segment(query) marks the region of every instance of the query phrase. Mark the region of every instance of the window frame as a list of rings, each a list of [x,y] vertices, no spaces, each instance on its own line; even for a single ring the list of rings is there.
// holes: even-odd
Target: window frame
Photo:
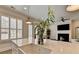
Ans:
[[[8,16],[0,16],[0,40],[8,40],[9,38],[9,25],[8,23],[8,28],[4,27],[6,28],[1,27],[2,25],[1,26],[2,22],[1,24],[2,20],[1,22],[2,18],[3,17],[7,17],[8,18],[8,22],[9,24],[9,20],[10,20]],[[8,39],[1,39],[1,33],[2,35],[1,30],[2,29],[8,29]]]
[[[1,19],[2,21],[1,17],[3,16],[0,16],[0,40],[8,40],[6,39],[1,39],[1,29],[8,29],[9,30],[8,39],[11,40],[11,39],[13,40],[14,39],[16,40],[19,39],[23,39],[23,35],[22,35],[22,38],[18,38],[18,31],[21,30],[22,30],[22,34],[23,34],[23,24],[23,20],[19,18],[18,19],[14,17],[6,16],[2,15],[5,17],[8,17],[9,19],[9,28],[2,28],[1,25]],[[12,28],[10,27],[11,25],[11,18],[15,19],[16,21],[16,28]],[[10,38],[11,34],[11,30],[16,30],[16,38],[15,38],[12,39],[11,36]],[[17,21],[20,20],[22,21],[22,29],[18,29],[18,22]]]

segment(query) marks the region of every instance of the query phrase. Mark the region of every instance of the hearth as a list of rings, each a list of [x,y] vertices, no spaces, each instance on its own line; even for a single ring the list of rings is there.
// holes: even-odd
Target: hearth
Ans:
[[[58,36],[58,40],[62,41],[69,42],[69,34],[60,34],[59,32]]]

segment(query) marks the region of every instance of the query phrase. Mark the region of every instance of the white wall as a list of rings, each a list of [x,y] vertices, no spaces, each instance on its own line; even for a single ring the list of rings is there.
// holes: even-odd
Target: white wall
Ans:
[[[50,26],[51,32],[51,38],[53,39],[57,39],[57,26],[60,21],[61,16],[62,17],[69,18],[69,15],[66,11],[66,5],[51,5],[52,9],[54,10],[55,20],[56,22]],[[36,18],[37,18],[41,19],[42,17],[47,18],[48,14],[48,6],[46,5],[31,5],[30,8],[30,15]]]
[[[61,17],[70,18],[70,14],[67,12],[66,11],[66,5],[51,5],[52,9],[54,10],[55,20],[56,22],[50,26],[51,32],[51,38],[53,39],[57,39],[57,26],[60,22],[60,19]],[[47,18],[48,14],[48,6],[46,5],[31,5],[30,8],[30,15],[36,18],[37,18],[41,19],[42,17]]]
[[[61,17],[70,18],[69,14],[66,12],[66,5],[53,5],[52,7],[54,11],[55,19],[55,23],[50,26],[51,32],[51,39],[57,39],[57,25],[59,24],[66,23],[68,22],[62,22],[60,21]]]
[[[32,35],[33,37],[32,32],[32,24],[28,24],[28,39],[29,41],[27,42],[32,43],[33,41]]]
[[[56,22],[50,26],[51,32],[51,37],[52,39],[56,39],[57,37],[57,25],[60,21],[60,17],[70,18],[69,17],[69,15],[66,11],[66,5],[51,5],[52,9],[54,10],[55,20]],[[47,18],[48,14],[48,6],[46,5],[31,5],[30,8],[30,12],[31,16],[36,17],[34,18],[39,18],[39,19],[43,17],[46,18]]]
[[[58,33],[57,28],[58,23],[59,24],[66,23],[70,23],[72,19],[73,20],[79,20],[79,11],[71,12],[67,12],[66,9],[66,5],[53,5],[52,8],[54,9],[55,19],[56,21],[54,25],[53,23],[50,27],[51,31],[51,38],[53,39],[57,39],[57,31]],[[62,22],[60,21],[60,17],[64,17],[70,19],[69,22]],[[70,37],[71,39],[71,34]]]

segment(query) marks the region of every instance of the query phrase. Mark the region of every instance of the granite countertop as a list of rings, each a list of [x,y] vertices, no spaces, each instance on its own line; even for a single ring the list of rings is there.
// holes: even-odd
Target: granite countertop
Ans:
[[[19,49],[22,53],[27,54],[47,54],[51,53],[51,50],[40,46],[38,45],[33,44],[30,44],[26,45],[19,47]]]

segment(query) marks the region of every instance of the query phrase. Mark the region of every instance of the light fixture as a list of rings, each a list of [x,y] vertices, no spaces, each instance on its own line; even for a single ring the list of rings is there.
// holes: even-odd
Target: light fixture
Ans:
[[[71,5],[69,6],[68,6],[66,10],[69,11],[74,11],[79,10],[79,5]]]
[[[25,8],[24,6],[24,10],[27,10],[26,6]]]
[[[28,24],[32,24],[33,23],[29,21],[25,22]]]
[[[26,22],[26,24],[31,24],[33,22],[30,21],[30,17],[26,18],[28,19]]]
[[[28,24],[32,24],[32,22],[30,20],[30,15],[29,10],[30,6],[28,6],[28,16],[29,14],[28,19],[26,22]]]

